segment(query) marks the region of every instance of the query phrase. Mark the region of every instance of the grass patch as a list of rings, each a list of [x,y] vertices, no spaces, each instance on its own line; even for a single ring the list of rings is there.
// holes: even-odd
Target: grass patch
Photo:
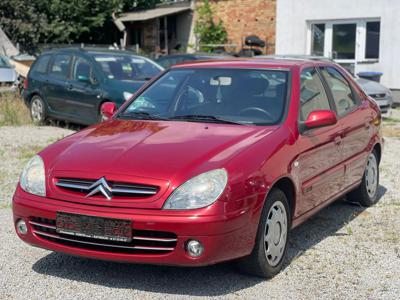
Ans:
[[[32,124],[28,108],[26,106],[23,101],[18,94],[14,93],[0,93],[0,126],[18,126],[23,125]]]
[[[38,145],[33,145],[31,146],[19,147],[17,151],[18,151],[18,159],[23,160],[27,160],[31,158],[43,149],[45,147]]]

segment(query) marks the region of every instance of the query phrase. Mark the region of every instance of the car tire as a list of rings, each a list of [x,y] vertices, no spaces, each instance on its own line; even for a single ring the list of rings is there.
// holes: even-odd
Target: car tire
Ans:
[[[363,206],[369,207],[377,203],[378,199],[379,177],[379,162],[377,154],[374,149],[369,155],[367,159],[367,164],[363,176],[362,181],[359,187],[348,194],[348,200],[359,203]]]
[[[47,112],[45,104],[41,97],[37,95],[34,95],[31,100],[30,103],[29,107],[30,109],[30,113],[32,121],[38,124],[44,124],[47,118]]]
[[[250,255],[243,258],[238,261],[238,268],[249,274],[265,278],[272,278],[281,271],[284,259],[286,255],[288,242],[289,233],[291,222],[288,202],[285,194],[279,189],[273,189],[267,197],[261,215],[256,238],[255,245]]]

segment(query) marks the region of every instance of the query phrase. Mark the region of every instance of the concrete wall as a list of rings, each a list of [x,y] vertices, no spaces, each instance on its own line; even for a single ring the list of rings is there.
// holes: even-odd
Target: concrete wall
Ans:
[[[356,67],[356,72],[363,71],[379,71],[384,73],[381,82],[392,89],[400,89],[400,19],[400,0],[309,0],[305,1],[295,0],[277,0],[276,48],[276,54],[307,54],[308,46],[307,36],[308,28],[307,21],[326,20],[342,20],[369,18],[380,18],[381,24],[380,49],[380,57],[378,62],[371,63],[361,62],[357,62]]]

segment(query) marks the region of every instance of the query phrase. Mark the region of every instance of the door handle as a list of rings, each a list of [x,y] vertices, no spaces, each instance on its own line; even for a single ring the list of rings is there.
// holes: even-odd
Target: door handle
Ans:
[[[340,145],[342,142],[342,137],[338,135],[339,136],[337,136],[334,138],[334,142],[336,145]]]
[[[67,86],[67,90],[71,91],[73,89],[73,85],[72,84],[68,84]]]

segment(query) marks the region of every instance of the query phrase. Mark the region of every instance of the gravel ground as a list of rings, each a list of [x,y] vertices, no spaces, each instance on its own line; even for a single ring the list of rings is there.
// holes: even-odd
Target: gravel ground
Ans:
[[[119,299],[136,297],[140,299],[206,297],[229,298],[315,299],[324,297],[330,299],[398,299],[400,294],[400,195],[398,188],[400,181],[400,138],[388,138],[381,167],[380,201],[376,206],[366,209],[340,200],[322,211],[310,220],[292,232],[288,258],[284,271],[271,280],[267,281],[238,273],[231,263],[201,268],[181,268],[112,263],[68,256],[28,246],[18,239],[14,232],[9,204],[19,173],[26,160],[45,145],[71,133],[71,131],[53,127],[2,127],[0,131],[0,199],[0,248],[0,299],[86,299],[90,298],[103,299],[110,298]]]

